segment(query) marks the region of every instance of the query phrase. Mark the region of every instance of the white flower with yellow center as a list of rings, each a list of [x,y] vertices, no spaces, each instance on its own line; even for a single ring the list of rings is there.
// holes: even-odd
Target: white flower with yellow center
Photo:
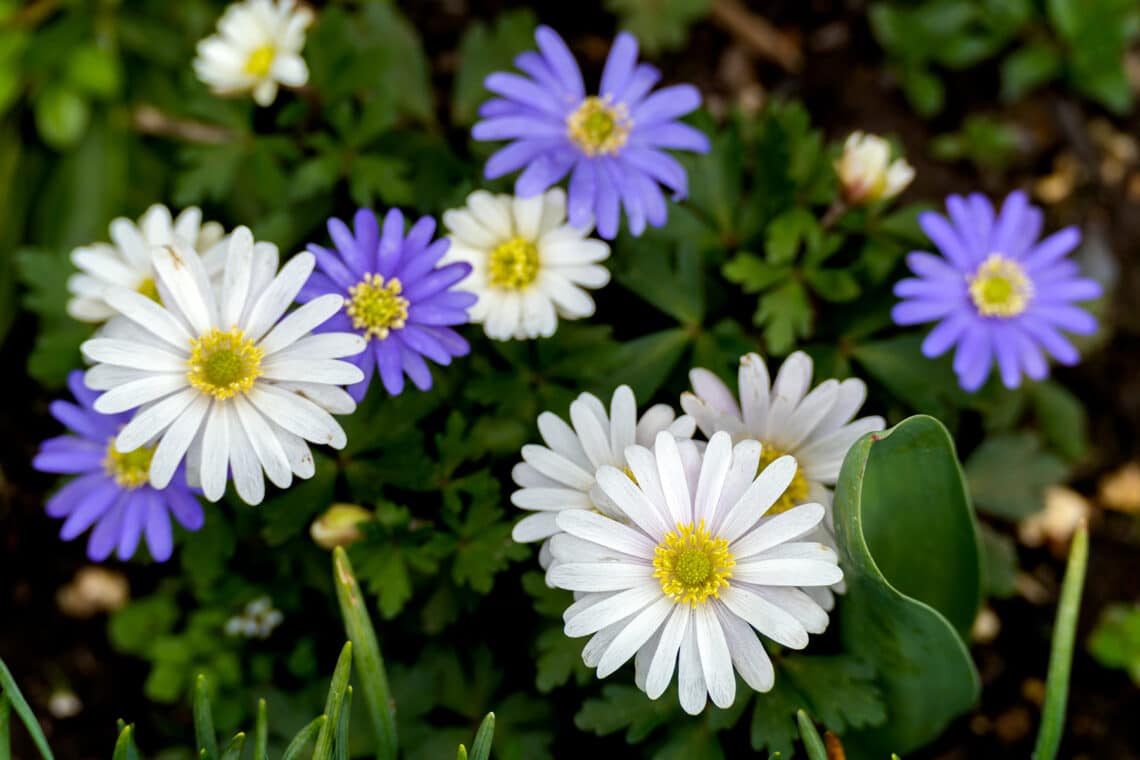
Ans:
[[[847,451],[863,434],[884,429],[884,419],[877,416],[854,419],[866,397],[866,386],[860,379],[826,380],[811,390],[813,367],[811,359],[802,352],[795,352],[784,361],[773,384],[763,359],[757,353],[741,357],[738,376],[740,399],[712,372],[698,368],[689,373],[694,391],[682,394],[681,405],[707,437],[724,430],[738,441],[750,438],[763,443],[762,466],[783,455],[792,455],[798,463],[798,471],[773,508],[775,514],[799,504],[812,502],[825,505],[826,517],[816,538],[835,547],[832,531],[832,491]],[[820,589],[811,591],[827,609],[834,603],[829,591]]]
[[[254,101],[262,106],[269,106],[275,100],[279,86],[300,87],[308,81],[309,74],[306,63],[300,54],[305,42],[305,31],[313,20],[313,12],[305,6],[298,7],[293,0],[246,0],[228,6],[217,25],[218,33],[199,42],[194,66],[197,76],[217,94],[230,96],[251,91]]]
[[[220,286],[211,285],[199,254],[179,240],[151,252],[160,290],[169,294],[162,305],[134,291],[120,288],[106,292],[106,301],[124,317],[108,323],[101,335],[84,343],[81,351],[96,365],[85,374],[86,386],[102,392],[93,407],[107,415],[140,408],[114,439],[118,452],[128,453],[145,446],[154,446],[149,466],[150,484],[159,490],[169,483],[179,463],[186,457],[189,480],[199,483],[210,501],[222,498],[230,472],[239,496],[249,504],[259,504],[264,496],[263,472],[277,487],[289,487],[293,476],[311,478],[315,466],[306,441],[343,448],[346,434],[329,413],[351,413],[356,404],[340,386],[361,380],[361,370],[340,358],[360,353],[367,345],[359,335],[336,332],[309,334],[341,309],[344,299],[336,294],[321,296],[285,315],[315,266],[312,253],[298,253],[279,270],[276,246],[254,242],[248,228],[240,227],[229,237]]]
[[[696,429],[691,417],[677,417],[673,409],[663,404],[652,406],[639,419],[634,392],[623,384],[613,392],[608,414],[602,401],[592,394],[582,393],[570,406],[570,425],[553,412],[543,412],[537,419],[539,431],[546,445],[528,444],[522,448],[522,461],[513,468],[513,479],[520,488],[512,494],[511,502],[521,509],[534,512],[518,522],[512,532],[514,540],[521,543],[544,541],[539,560],[544,568],[550,565],[549,538],[559,532],[557,517],[561,511],[572,509],[594,510],[617,517],[621,515],[596,485],[595,475],[599,467],[606,465],[622,469],[627,468],[626,451],[632,445],[650,446],[662,430],[680,439],[689,439]]]
[[[71,252],[71,260],[80,271],[68,278],[67,287],[72,296],[67,305],[68,314],[78,320],[88,322],[103,322],[118,313],[103,299],[103,294],[109,287],[129,288],[156,300],[160,298],[149,253],[153,247],[171,244],[176,238],[205,253],[206,265],[212,275],[220,271],[223,229],[217,222],[202,223],[202,212],[196,207],[185,208],[175,219],[167,207],[156,203],[148,209],[137,223],[125,218],[117,218],[109,225],[111,244],[101,243],[78,247]]]
[[[796,540],[817,526],[825,514],[821,504],[803,504],[773,516],[771,510],[796,476],[796,460],[785,455],[761,469],[761,443],[747,439],[733,446],[729,433],[715,433],[704,452],[686,456],[673,436],[664,431],[657,436],[653,450],[631,445],[626,452],[630,474],[607,464],[597,472],[597,484],[619,511],[624,520],[583,510],[561,511],[556,521],[563,532],[553,537],[551,548],[555,561],[547,576],[552,584],[581,594],[564,615],[567,636],[592,636],[583,651],[584,662],[604,678],[635,657],[636,682],[652,700],[661,696],[677,671],[681,707],[690,714],[700,713],[709,697],[716,706],[727,709],[735,700],[737,671],[748,685],[760,692],[772,689],[775,672],[756,632],[785,647],[803,649],[811,634],[826,630],[829,614],[802,589],[827,586],[843,579],[834,551],[820,543]]]
[[[891,160],[891,147],[888,141],[876,135],[855,131],[847,138],[842,155],[834,164],[838,175],[845,200],[853,204],[863,204],[892,198],[900,193],[913,181],[915,174],[913,167],[902,157]]]
[[[472,323],[482,323],[487,336],[498,340],[523,339],[552,336],[560,319],[579,319],[594,314],[595,304],[585,288],[597,289],[609,283],[610,272],[598,263],[609,257],[609,245],[599,240],[586,238],[592,227],[578,228],[566,223],[566,193],[559,188],[527,198],[476,191],[469,196],[465,208],[449,210],[442,216],[452,242],[444,262],[462,261],[472,265],[472,273],[455,288],[474,293],[479,299],[469,312]]]

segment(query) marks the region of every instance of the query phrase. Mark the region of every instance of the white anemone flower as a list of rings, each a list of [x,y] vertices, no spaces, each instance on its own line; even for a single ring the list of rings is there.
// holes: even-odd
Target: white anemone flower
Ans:
[[[109,229],[111,244],[99,243],[78,247],[71,252],[70,259],[80,271],[68,278],[67,287],[72,296],[67,305],[68,314],[77,320],[96,323],[112,318],[117,313],[103,298],[104,291],[112,287],[129,288],[157,300],[160,296],[156,285],[150,252],[153,247],[171,244],[176,238],[204,253],[207,267],[211,274],[217,274],[222,263],[219,255],[224,231],[218,222],[202,222],[202,212],[196,207],[187,207],[174,218],[167,206],[156,204],[150,207],[137,222],[124,218],[112,220]]]
[[[308,80],[309,73],[306,63],[300,54],[305,42],[305,31],[314,19],[313,12],[307,7],[297,6],[294,0],[243,0],[227,7],[217,26],[218,33],[199,42],[194,67],[197,76],[217,94],[226,96],[250,92],[258,105],[268,106],[275,100],[279,86],[302,87]]]
[[[592,227],[579,228],[567,224],[565,191],[557,187],[529,198],[478,191],[469,195],[465,208],[448,210],[442,217],[452,241],[444,262],[461,261],[471,265],[472,273],[455,287],[474,293],[479,299],[469,311],[472,323],[482,323],[486,334],[495,340],[528,339],[552,336],[556,330],[559,318],[571,320],[592,316],[596,304],[586,289],[602,288],[609,282],[610,272],[599,263],[611,255],[608,244],[588,237]]]
[[[856,131],[847,137],[843,152],[834,165],[840,181],[844,197],[849,204],[864,204],[895,197],[913,181],[915,172],[913,168],[902,156],[891,161],[891,146],[887,140],[879,136]]]
[[[608,414],[603,402],[590,393],[582,393],[570,406],[571,425],[552,412],[543,412],[537,420],[539,431],[546,445],[528,444],[522,448],[523,461],[514,466],[512,476],[519,489],[512,494],[511,501],[516,507],[533,512],[518,522],[512,532],[513,540],[522,543],[543,541],[539,560],[544,568],[550,567],[549,538],[559,532],[557,517],[562,510],[576,509],[595,510],[619,519],[621,515],[595,483],[595,474],[601,465],[626,468],[625,450],[632,445],[650,446],[659,432],[666,431],[678,439],[689,439],[695,431],[693,419],[687,416],[678,417],[672,408],[664,404],[653,405],[639,418],[634,393],[629,386],[621,385],[613,393]]]
[[[140,409],[116,437],[116,448],[124,454],[143,446],[155,446],[149,468],[151,486],[164,488],[185,457],[189,481],[199,484],[211,502],[222,497],[231,471],[238,495],[249,504],[259,504],[264,496],[263,472],[277,487],[289,487],[293,476],[311,478],[315,466],[306,441],[343,448],[346,434],[329,412],[344,414],[353,411],[356,404],[340,386],[362,380],[361,370],[340,358],[360,353],[366,346],[361,336],[347,333],[309,333],[343,308],[343,298],[336,294],[321,296],[285,315],[315,265],[312,253],[298,253],[278,271],[277,246],[254,242],[248,228],[240,227],[230,236],[221,286],[211,285],[199,255],[180,240],[151,252],[165,306],[126,288],[107,291],[106,299],[123,317],[107,324],[100,336],[83,343],[82,352],[96,365],[86,373],[85,383],[102,392],[93,407],[107,414]]]
[[[826,380],[811,390],[813,368],[812,359],[802,352],[795,352],[784,361],[773,384],[763,358],[753,352],[741,357],[738,378],[741,402],[716,375],[706,369],[696,368],[689,374],[694,390],[681,395],[681,406],[707,437],[721,430],[730,433],[736,441],[753,438],[763,443],[762,466],[784,455],[794,456],[799,465],[796,475],[773,509],[776,514],[799,504],[811,502],[823,504],[827,513],[818,538],[831,546],[835,545],[831,532],[833,488],[837,481],[842,463],[850,447],[864,434],[884,429],[884,420],[879,415],[854,419],[866,399],[866,385],[860,379]],[[829,609],[833,603],[830,593],[825,589],[811,591]]]
[[[828,612],[801,589],[835,584],[843,577],[833,550],[817,542],[798,541],[823,519],[824,509],[820,504],[804,504],[773,516],[770,511],[796,476],[796,461],[787,455],[760,469],[762,445],[753,439],[734,444],[726,432],[714,434],[702,454],[696,446],[681,447],[671,434],[659,433],[652,450],[636,445],[625,450],[630,473],[606,465],[598,470],[597,483],[626,520],[581,510],[560,511],[556,522],[563,532],[551,539],[555,564],[548,573],[552,584],[582,595],[563,614],[567,636],[591,636],[582,658],[603,679],[634,657],[637,684],[652,700],[662,696],[677,670],[680,706],[691,715],[704,710],[707,698],[723,709],[735,702],[737,672],[751,688],[764,693],[774,685],[774,668],[756,632],[792,650],[807,647],[810,633],[821,633],[828,625]]]

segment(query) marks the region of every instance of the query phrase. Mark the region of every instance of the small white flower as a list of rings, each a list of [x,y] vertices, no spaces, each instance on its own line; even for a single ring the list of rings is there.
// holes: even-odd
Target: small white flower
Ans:
[[[199,42],[194,66],[197,76],[218,95],[230,95],[251,92],[255,102],[262,106],[269,106],[275,100],[279,85],[302,87],[308,80],[308,68],[300,54],[305,42],[305,31],[313,20],[313,12],[307,7],[297,7],[294,0],[245,0],[228,6],[217,25],[218,33]]]
[[[151,247],[172,244],[176,237],[197,250],[203,251],[211,274],[220,271],[219,243],[224,233],[222,226],[216,222],[202,223],[201,210],[190,206],[173,219],[170,209],[160,204],[150,206],[137,223],[125,218],[118,218],[111,222],[109,232],[113,244],[101,243],[78,247],[71,252],[71,261],[82,271],[68,278],[67,287],[72,296],[67,305],[68,314],[79,321],[102,322],[117,314],[103,299],[103,293],[110,287],[125,287],[155,299],[159,298],[150,257]]]
[[[877,416],[854,419],[866,397],[866,385],[859,379],[825,380],[809,393],[813,371],[812,359],[802,352],[795,352],[786,359],[772,384],[765,361],[754,352],[741,358],[739,372],[740,404],[726,385],[710,371],[698,368],[691,371],[690,377],[695,393],[682,393],[681,406],[707,437],[721,430],[730,433],[736,441],[752,438],[763,443],[762,466],[784,455],[792,455],[800,465],[797,473],[773,509],[774,514],[804,503],[821,503],[826,509],[826,516],[815,538],[833,547],[832,526],[832,488],[836,483],[843,460],[853,443],[866,433],[883,430],[884,419]],[[833,604],[831,594],[825,588],[810,591],[829,610]]]
[[[597,289],[609,283],[610,272],[598,263],[609,257],[609,245],[599,240],[586,238],[592,228],[576,228],[566,223],[566,194],[559,188],[528,198],[478,191],[469,195],[465,208],[449,210],[442,216],[452,242],[444,261],[463,261],[472,265],[472,273],[456,287],[477,294],[478,302],[470,309],[471,323],[482,323],[487,336],[497,340],[522,339],[553,336],[559,319],[579,319],[594,314],[595,304],[585,288]]]
[[[243,636],[247,638],[255,638],[266,639],[283,620],[283,614],[273,606],[269,597],[263,596],[248,603],[241,613],[230,618],[225,625],[225,632],[231,636]]]
[[[335,293],[319,297],[284,315],[316,264],[312,253],[298,253],[278,271],[278,252],[275,245],[254,242],[248,228],[238,227],[229,238],[220,286],[211,285],[199,254],[179,240],[151,252],[165,306],[126,288],[108,290],[105,300],[124,317],[110,321],[99,336],[82,344],[82,352],[96,365],[86,373],[85,382],[91,389],[104,391],[93,407],[107,414],[140,409],[115,438],[116,448],[124,454],[144,445],[155,446],[149,472],[151,485],[165,488],[185,456],[189,481],[199,483],[210,501],[222,498],[230,471],[239,496],[249,504],[259,504],[264,496],[263,473],[281,489],[289,486],[294,474],[304,479],[313,476],[314,463],[306,441],[342,448],[346,442],[345,432],[329,413],[346,414],[356,407],[350,396],[338,386],[362,380],[361,370],[339,358],[360,353],[366,346],[361,336],[345,333],[308,334],[342,308],[344,299]]]
[[[546,445],[528,444],[522,448],[523,461],[515,466],[512,473],[514,481],[521,488],[512,494],[511,501],[515,506],[535,513],[523,518],[513,529],[512,538],[521,543],[544,540],[539,560],[544,568],[550,567],[549,538],[559,532],[556,521],[559,511],[571,509],[595,510],[621,520],[621,513],[595,484],[595,473],[603,465],[626,469],[626,449],[633,445],[650,446],[659,432],[666,431],[678,438],[689,439],[695,431],[694,421],[688,415],[677,418],[674,410],[665,404],[653,405],[639,420],[634,392],[625,384],[614,390],[608,415],[602,401],[590,393],[582,393],[570,406],[571,425],[552,412],[543,412],[538,419],[538,428]]]
[[[785,647],[803,649],[810,634],[825,631],[829,614],[801,589],[833,584],[843,579],[834,551],[819,543],[798,541],[825,516],[821,504],[804,504],[772,517],[770,512],[796,475],[796,460],[785,455],[761,470],[761,443],[748,439],[733,446],[729,433],[714,434],[702,454],[695,446],[683,447],[668,432],[661,432],[651,450],[635,445],[626,450],[630,473],[605,465],[597,472],[597,485],[617,506],[626,521],[582,510],[561,511],[556,520],[563,533],[553,537],[551,547],[556,563],[548,574],[553,585],[582,594],[563,614],[567,636],[593,636],[583,649],[584,662],[604,678],[635,657],[636,683],[652,700],[662,696],[677,668],[680,704],[691,715],[703,710],[708,696],[717,707],[728,708],[735,700],[736,671],[753,690],[770,691],[774,682],[774,668],[755,632]]]
[[[911,183],[915,175],[913,167],[901,157],[891,161],[891,147],[888,141],[879,136],[856,131],[846,139],[842,156],[836,161],[835,168],[841,182],[844,198],[851,204],[869,203],[896,196]]]

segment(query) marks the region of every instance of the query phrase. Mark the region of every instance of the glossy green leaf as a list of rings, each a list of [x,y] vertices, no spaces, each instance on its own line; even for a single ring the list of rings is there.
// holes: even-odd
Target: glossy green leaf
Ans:
[[[11,673],[4,662],[0,659],[0,702],[5,702],[14,710],[21,720],[41,755],[46,760],[52,760],[53,755],[37,719],[19,689]],[[10,718],[6,718],[5,724],[10,726]]]
[[[952,719],[973,706],[981,686],[964,640],[979,607],[981,575],[976,527],[951,438],[943,426],[933,418],[916,415],[885,432],[866,435],[852,447],[845,458],[836,491],[835,521],[849,591],[839,606],[842,638],[847,649],[871,663],[878,670],[888,715],[882,727],[850,733],[851,744],[882,755],[893,749],[909,751],[934,739]]]
[[[1088,528],[1082,525],[1074,535],[1062,587],[1053,633],[1049,666],[1041,723],[1033,756],[1033,760],[1053,760],[1057,754],[1063,732],[1074,646],[1081,599],[1088,559]]]
[[[495,714],[492,712],[486,715],[480,725],[473,742],[470,754],[470,760],[489,760],[495,725]]]

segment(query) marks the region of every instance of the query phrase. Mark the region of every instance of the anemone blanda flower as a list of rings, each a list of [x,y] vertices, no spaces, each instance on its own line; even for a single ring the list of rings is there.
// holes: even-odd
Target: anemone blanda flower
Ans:
[[[892,198],[900,193],[913,181],[915,174],[913,167],[901,156],[891,161],[891,146],[887,140],[879,136],[856,131],[850,134],[845,142],[843,152],[835,165],[845,200],[852,204],[863,204]]]
[[[267,107],[275,100],[279,86],[301,87],[308,81],[309,74],[306,63],[300,54],[305,42],[305,30],[313,22],[313,13],[309,8],[297,5],[295,0],[244,0],[228,6],[217,24],[217,33],[199,42],[194,67],[197,76],[217,94],[228,95],[251,92],[256,104]]]
[[[139,411],[116,436],[115,450],[126,455],[144,446],[154,446],[149,468],[151,486],[165,488],[185,456],[190,482],[200,483],[205,496],[213,502],[222,497],[231,471],[238,495],[249,504],[259,504],[264,496],[263,472],[277,486],[287,488],[293,477],[311,478],[315,466],[306,441],[342,448],[346,442],[345,432],[329,413],[350,413],[356,404],[340,386],[360,381],[361,370],[340,358],[357,354],[366,346],[361,336],[344,333],[308,334],[342,308],[343,298],[335,293],[323,296],[285,314],[315,266],[313,254],[298,253],[279,270],[277,246],[254,242],[248,228],[240,227],[229,237],[221,286],[212,286],[197,252],[179,240],[151,252],[160,289],[169,294],[162,305],[126,288],[107,291],[105,300],[122,315],[80,348],[95,365],[85,376],[87,387],[105,392],[93,403],[96,410],[110,415],[139,407]]]
[[[452,243],[445,260],[464,262],[472,267],[472,274],[457,287],[474,293],[478,298],[471,312],[471,322],[482,323],[487,336],[501,341],[553,336],[559,319],[577,319],[593,315],[596,306],[586,289],[604,287],[611,275],[600,262],[609,257],[609,246],[601,241],[587,238],[591,226],[577,227],[566,224],[566,195],[559,187],[527,198],[476,191],[469,196],[465,208],[448,210],[443,217]]]
[[[892,317],[900,326],[938,321],[921,346],[926,357],[937,357],[956,345],[953,368],[963,389],[972,392],[980,388],[996,363],[1004,386],[1017,388],[1023,374],[1036,381],[1048,375],[1047,353],[1063,365],[1077,364],[1080,354],[1061,331],[1085,336],[1096,331],[1096,318],[1074,303],[1099,298],[1103,290],[1097,282],[1080,276],[1077,264],[1066,256],[1080,243],[1079,229],[1069,226],[1039,241],[1044,213],[1030,204],[1024,192],[1016,191],[1007,196],[998,215],[987,198],[979,194],[947,197],[948,218],[931,211],[918,216],[920,225],[942,255],[912,251],[906,261],[916,277],[900,280],[893,291],[903,300],[892,309]]]
[[[811,359],[801,351],[786,358],[773,383],[763,358],[753,353],[741,357],[738,375],[740,401],[715,374],[701,367],[690,372],[693,390],[681,396],[681,406],[707,437],[721,431],[728,432],[735,440],[754,439],[762,442],[761,465],[766,465],[785,455],[792,455],[799,465],[796,473],[771,510],[775,515],[803,503],[819,503],[825,507],[826,515],[815,538],[830,546],[836,546],[832,531],[832,491],[847,451],[863,434],[884,429],[884,420],[876,415],[855,419],[866,397],[866,385],[856,377],[843,380],[827,379],[811,390],[813,367]],[[825,607],[830,609],[834,601],[826,588],[808,590]],[[843,591],[841,583],[834,590]]]
[[[79,321],[102,322],[117,314],[103,299],[103,293],[110,287],[123,287],[134,290],[155,299],[160,298],[150,258],[150,250],[153,246],[169,244],[177,237],[204,253],[207,269],[213,274],[220,271],[223,229],[217,222],[202,223],[202,212],[196,207],[185,208],[175,219],[166,206],[155,204],[148,209],[137,223],[125,218],[117,218],[111,222],[109,231],[112,243],[97,243],[76,248],[71,253],[71,260],[80,271],[69,278],[67,284],[71,297],[67,304],[68,314]]]
[[[421,217],[405,236],[403,214],[394,208],[386,215],[382,231],[372,210],[362,209],[355,214],[353,232],[340,219],[330,219],[327,226],[335,248],[329,249],[311,244],[307,248],[316,257],[317,267],[298,297],[303,303],[333,292],[345,296],[344,309],[321,327],[321,331],[356,332],[368,343],[368,349],[349,360],[363,371],[363,379],[347,388],[356,401],[363,399],[376,368],[387,392],[396,396],[403,391],[406,374],[420,391],[432,388],[432,375],[425,358],[449,366],[453,357],[466,356],[470,346],[451,326],[465,324],[476,297],[454,286],[472,271],[468,263],[439,263],[450,246],[447,239],[431,241],[436,224],[430,216]]]
[[[80,370],[69,374],[68,385],[77,403],[54,401],[49,410],[70,432],[43,442],[32,464],[38,471],[76,475],[47,501],[46,512],[52,518],[65,518],[60,535],[63,540],[71,541],[93,526],[86,553],[92,561],[104,561],[114,550],[122,561],[134,556],[140,540],[144,535],[151,557],[160,562],[170,558],[173,545],[171,515],[187,530],[196,531],[203,525],[203,510],[179,471],[161,491],[148,483],[148,468],[153,452],[153,447],[142,447],[128,454],[119,453],[114,444],[118,431],[131,419],[129,414],[104,415],[94,410],[92,405],[97,394],[84,386]]]
[[[773,666],[757,636],[757,632],[788,648],[803,649],[811,633],[821,633],[828,624],[828,613],[801,589],[837,584],[843,577],[834,551],[818,542],[798,541],[824,518],[824,507],[806,503],[771,517],[770,508],[778,502],[796,474],[796,460],[786,455],[761,469],[762,444],[749,438],[734,446],[727,432],[714,433],[704,452],[685,457],[672,434],[661,432],[651,450],[637,446],[627,448],[629,474],[606,464],[597,472],[597,484],[626,520],[578,509],[559,512],[556,520],[562,532],[551,539],[554,564],[547,576],[553,585],[582,594],[564,613],[567,636],[593,636],[583,650],[583,660],[603,678],[634,657],[637,683],[652,700],[662,696],[677,669],[680,704],[688,714],[700,713],[709,697],[717,707],[729,707],[735,699],[736,671],[753,690],[768,691],[774,684]]]
[[[543,412],[537,420],[539,431],[546,445],[528,444],[522,448],[523,461],[515,465],[512,476],[519,489],[512,494],[511,502],[519,508],[534,512],[518,522],[512,532],[513,539],[521,543],[543,541],[539,562],[545,567],[550,565],[549,538],[559,532],[557,517],[560,511],[571,509],[596,510],[619,519],[621,514],[595,484],[595,473],[603,464],[625,469],[627,448],[635,444],[650,446],[659,432],[667,432],[679,439],[690,439],[695,429],[693,420],[686,416],[677,417],[675,411],[666,404],[653,405],[639,418],[634,393],[630,387],[622,384],[613,393],[608,414],[603,402],[590,393],[582,393],[570,406],[570,425],[553,412]]]
[[[652,65],[637,63],[638,43],[629,33],[619,33],[605,63],[598,95],[587,95],[580,69],[563,39],[551,28],[541,25],[534,34],[539,50],[522,53],[514,62],[524,74],[492,73],[484,85],[498,97],[484,103],[471,135],[478,140],[511,140],[510,144],[493,154],[484,168],[488,180],[522,169],[514,192],[523,197],[534,196],[559,181],[569,172],[569,221],[576,227],[588,226],[594,218],[602,238],[614,239],[619,229],[620,208],[624,207],[630,230],[635,236],[642,233],[647,223],[662,227],[667,217],[666,203],[658,183],[668,188],[677,200],[687,195],[687,176],[682,166],[664,150],[673,149],[706,153],[710,146],[705,134],[676,120],[700,106],[700,93],[691,85],[674,85],[649,94],[661,75]]]

